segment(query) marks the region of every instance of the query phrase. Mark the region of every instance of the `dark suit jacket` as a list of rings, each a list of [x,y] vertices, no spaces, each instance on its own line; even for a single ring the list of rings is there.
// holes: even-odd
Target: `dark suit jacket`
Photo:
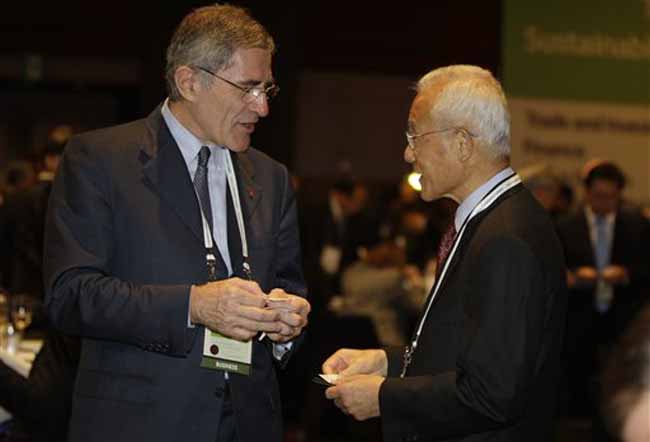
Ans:
[[[380,391],[380,408],[385,442],[402,441],[545,441],[552,440],[555,397],[566,311],[566,290],[562,250],[548,216],[527,190],[519,184],[504,194],[489,208],[475,217],[469,224],[427,318],[411,365],[404,380],[397,377],[402,367],[402,349],[389,350],[389,374]]]
[[[647,291],[650,286],[650,259],[648,255],[650,248],[650,223],[636,210],[619,208],[614,225],[614,235],[610,262],[627,268],[630,279],[629,284],[614,286],[614,299],[602,325],[604,326],[602,339],[613,341],[636,314],[648,297]],[[593,248],[589,234],[589,226],[583,207],[558,225],[558,231],[564,247],[568,270],[574,270],[582,266],[596,267]],[[595,287],[576,287],[570,291],[571,312],[577,314],[575,320],[582,320],[589,316],[596,315],[594,304]]]
[[[14,420],[10,435],[0,440],[29,440],[33,442],[45,441],[52,442],[65,441],[72,400],[72,393],[80,351],[80,342],[78,338],[65,336],[52,330],[48,330],[42,347],[34,361],[28,378],[26,379],[0,361],[0,405],[11,413]]]
[[[205,283],[207,276],[200,212],[190,176],[179,150],[157,109],[146,119],[81,135],[70,141],[52,191],[46,226],[45,270],[46,306],[54,324],[65,332],[84,336],[74,397],[70,433],[71,441],[215,441],[217,432],[225,383],[223,372],[200,368],[203,343],[203,327],[187,328],[190,284]],[[253,276],[265,292],[277,286],[293,293],[306,293],[299,263],[300,253],[295,202],[287,169],[253,148],[233,156],[240,191]],[[244,442],[264,440],[280,441],[282,432],[278,390],[270,344],[254,340],[252,376],[231,375],[229,380],[239,437]],[[228,195],[229,245],[234,270],[241,269],[242,258],[237,227]]]
[[[633,318],[648,299],[648,289],[650,285],[650,224],[637,210],[621,209],[617,212],[614,228],[614,235],[611,254],[611,264],[620,265],[628,269],[630,279],[629,284],[619,285],[614,288],[614,298],[609,311],[598,321],[598,330],[589,332],[599,315],[594,308],[595,287],[577,287],[570,290],[570,316],[569,320],[570,340],[569,347],[577,347],[585,344],[584,338],[602,342],[613,342]],[[558,232],[563,243],[568,269],[574,270],[582,266],[595,267],[595,258],[584,208],[582,208],[558,225]]]

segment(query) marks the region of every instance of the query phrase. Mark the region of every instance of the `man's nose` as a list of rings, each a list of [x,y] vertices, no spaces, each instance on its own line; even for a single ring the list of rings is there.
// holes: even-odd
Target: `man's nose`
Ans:
[[[415,160],[415,156],[413,151],[408,144],[406,145],[404,152],[404,159],[407,163],[412,164]]]
[[[269,113],[268,99],[265,93],[261,93],[259,97],[255,98],[250,105],[251,109],[255,112],[261,117],[266,117]]]

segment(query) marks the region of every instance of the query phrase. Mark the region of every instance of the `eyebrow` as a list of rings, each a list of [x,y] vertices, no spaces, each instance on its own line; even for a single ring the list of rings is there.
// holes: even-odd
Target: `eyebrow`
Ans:
[[[271,79],[271,81],[267,82],[256,80],[245,80],[237,82],[239,84],[243,86],[247,86],[254,87],[259,85],[268,86],[272,84],[275,84],[275,79]]]
[[[409,132],[413,132],[415,129],[415,124],[410,118],[407,123],[407,129]]]

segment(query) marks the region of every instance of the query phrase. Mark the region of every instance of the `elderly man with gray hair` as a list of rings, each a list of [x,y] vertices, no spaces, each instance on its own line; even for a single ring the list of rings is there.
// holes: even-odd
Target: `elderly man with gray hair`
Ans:
[[[498,81],[487,71],[475,66],[450,66],[434,70],[421,79],[409,114],[405,158],[421,176],[422,198],[427,201],[447,196],[460,203],[438,253],[438,274],[407,348],[364,350],[340,349],[322,364],[325,374],[339,374],[325,394],[344,412],[360,420],[381,416],[384,441],[551,441],[567,302],[562,249],[548,215],[521,183],[521,179],[510,166],[510,122],[505,96]]]

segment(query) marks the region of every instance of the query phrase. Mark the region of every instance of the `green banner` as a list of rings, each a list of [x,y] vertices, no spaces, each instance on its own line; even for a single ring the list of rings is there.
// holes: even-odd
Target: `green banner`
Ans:
[[[538,1],[504,0],[503,43],[503,69],[504,85],[509,96],[539,98],[557,98],[582,101],[593,101],[638,104],[650,103],[650,0],[550,0]]]

